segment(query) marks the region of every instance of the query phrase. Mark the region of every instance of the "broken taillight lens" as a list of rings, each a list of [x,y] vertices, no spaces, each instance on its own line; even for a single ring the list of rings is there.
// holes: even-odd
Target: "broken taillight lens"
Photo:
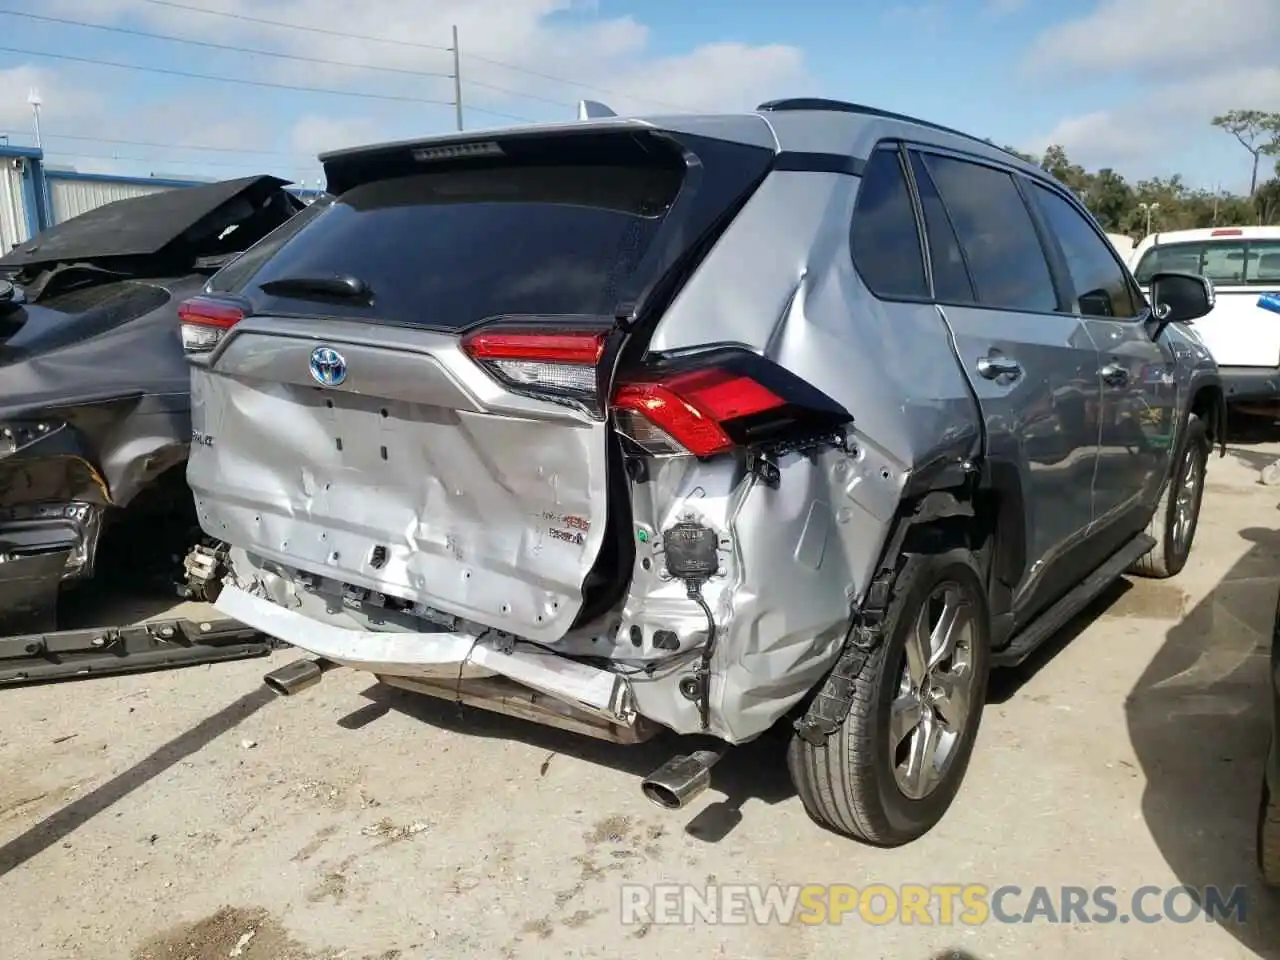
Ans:
[[[505,384],[521,391],[591,401],[597,394],[598,366],[604,352],[607,331],[598,329],[578,330],[530,330],[482,328],[463,337],[462,348],[466,354]]]
[[[650,456],[685,456],[710,457],[741,448],[803,442],[829,434],[853,419],[841,405],[781,365],[748,350],[737,348],[715,348],[671,362],[665,361],[623,378],[614,392],[612,407],[618,432]]]
[[[781,398],[748,376],[713,369],[687,372],[654,382],[628,383],[621,385],[615,395],[613,403],[618,430],[651,455],[664,456],[691,454],[701,457],[712,456],[732,449],[736,444],[724,427],[726,422],[767,412],[785,406]]]
[[[205,353],[212,351],[221,341],[228,330],[245,317],[246,313],[243,307],[236,303],[205,296],[196,296],[181,303],[178,308],[183,349],[186,354]]]

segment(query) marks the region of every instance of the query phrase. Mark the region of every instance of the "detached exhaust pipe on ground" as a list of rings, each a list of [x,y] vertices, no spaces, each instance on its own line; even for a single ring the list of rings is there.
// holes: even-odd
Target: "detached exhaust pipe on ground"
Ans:
[[[724,755],[725,749],[696,751],[688,755],[676,756],[642,781],[642,791],[650,801],[666,809],[674,810],[684,807],[710,785],[711,769]]]
[[[276,694],[283,697],[294,695],[318,683],[325,672],[335,665],[329,661],[318,658],[304,658],[290,663],[264,675],[263,683]]]

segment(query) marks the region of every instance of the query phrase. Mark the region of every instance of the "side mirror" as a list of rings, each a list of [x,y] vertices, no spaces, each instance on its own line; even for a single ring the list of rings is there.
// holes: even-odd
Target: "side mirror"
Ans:
[[[1212,280],[1197,274],[1171,271],[1155,273],[1150,280],[1150,298],[1155,318],[1160,322],[1161,327],[1173,322],[1186,323],[1201,318],[1211,311],[1216,300]]]

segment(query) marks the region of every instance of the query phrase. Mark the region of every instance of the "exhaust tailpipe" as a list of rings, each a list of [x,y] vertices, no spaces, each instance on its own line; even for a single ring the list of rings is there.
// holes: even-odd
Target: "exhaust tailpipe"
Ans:
[[[650,801],[667,809],[678,809],[686,805],[709,786],[711,769],[723,757],[725,750],[721,748],[716,750],[700,750],[688,755],[677,755],[642,781],[642,791]]]
[[[304,658],[290,663],[264,675],[263,680],[264,684],[279,696],[291,696],[318,683],[325,672],[333,666],[332,662],[318,658]]]

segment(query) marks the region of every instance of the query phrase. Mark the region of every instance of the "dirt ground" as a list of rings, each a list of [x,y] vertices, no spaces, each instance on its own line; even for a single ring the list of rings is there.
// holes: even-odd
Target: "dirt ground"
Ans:
[[[824,832],[807,819],[788,782],[778,740],[760,742],[730,754],[716,770],[712,789],[685,811],[666,813],[643,799],[638,780],[670,756],[672,743],[615,747],[390,691],[351,671],[336,671],[297,698],[275,699],[259,682],[264,671],[298,655],[286,650],[268,659],[0,691],[0,935],[3,955],[28,960],[251,960],[703,956],[717,958],[875,957],[924,960],[952,947],[981,958],[1146,957],[1280,958],[1280,907],[1254,885],[1254,825],[1269,724],[1266,650],[1280,572],[1280,488],[1261,486],[1258,471],[1280,455],[1280,445],[1233,446],[1225,460],[1214,457],[1194,556],[1180,578],[1118,585],[1056,645],[1019,672],[995,677],[977,751],[959,798],[940,828],[906,849],[874,850]],[[735,925],[623,926],[621,883],[715,883],[980,884],[1113,886],[1120,902],[1142,885],[1252,886],[1245,922],[903,924]]]

